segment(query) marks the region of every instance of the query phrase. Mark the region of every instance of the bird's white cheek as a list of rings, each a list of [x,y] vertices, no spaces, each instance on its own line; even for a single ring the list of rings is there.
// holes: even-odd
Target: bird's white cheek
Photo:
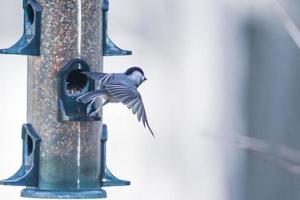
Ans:
[[[120,101],[114,98],[110,95],[109,94],[105,94],[104,93],[103,98],[106,102],[107,100],[111,103],[119,103]]]
[[[102,96],[105,101],[110,99],[108,95],[106,94],[102,95]]]

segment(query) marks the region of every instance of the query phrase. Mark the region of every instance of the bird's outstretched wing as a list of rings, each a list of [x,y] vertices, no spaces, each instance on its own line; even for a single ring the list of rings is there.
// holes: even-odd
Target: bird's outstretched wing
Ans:
[[[144,105],[140,94],[137,90],[138,89],[131,87],[126,86],[128,85],[118,84],[106,84],[105,86],[105,90],[114,98],[115,98],[119,100],[130,109],[132,109],[132,113],[137,115],[138,120],[143,122],[144,127],[146,127],[146,125],[153,136],[154,136],[154,134],[149,125]]]
[[[84,103],[87,103],[91,101],[95,98],[104,94],[105,92],[106,91],[101,89],[97,89],[86,93],[82,95],[77,98],[77,101],[80,101]]]

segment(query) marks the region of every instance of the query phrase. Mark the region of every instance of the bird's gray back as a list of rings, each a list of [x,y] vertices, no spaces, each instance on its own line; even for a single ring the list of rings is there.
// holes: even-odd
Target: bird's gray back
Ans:
[[[125,85],[129,87],[136,87],[136,83],[130,79],[123,73],[113,73],[111,74],[106,78],[102,80],[102,84],[103,86],[108,85],[116,85],[120,84]]]

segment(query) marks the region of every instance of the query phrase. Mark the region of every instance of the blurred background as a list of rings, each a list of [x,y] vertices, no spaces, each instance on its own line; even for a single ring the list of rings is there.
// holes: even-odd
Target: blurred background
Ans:
[[[108,159],[109,168],[118,177],[131,180],[132,186],[107,189],[109,200],[170,200],[265,200],[300,199],[300,92],[299,88],[300,80],[300,35],[297,27],[300,27],[300,2],[296,0],[187,0],[138,0],[111,0],[109,32],[113,41],[123,48],[133,50],[134,55],[129,57],[113,57],[105,58],[105,72],[115,72],[124,71],[128,66],[139,65],[144,68],[148,81],[140,87],[147,111],[149,121],[156,135],[154,140],[124,105],[112,104],[104,108],[104,121],[109,125]],[[17,171],[21,163],[21,125],[26,122],[26,57],[10,55],[0,55],[0,65],[2,70],[0,74],[1,107],[0,116],[1,127],[0,142],[0,178],[7,178]],[[0,6],[0,48],[10,47],[21,36],[23,23],[22,4],[20,0],[5,1],[5,6]],[[19,199],[21,188],[0,186],[0,197],[9,200]]]

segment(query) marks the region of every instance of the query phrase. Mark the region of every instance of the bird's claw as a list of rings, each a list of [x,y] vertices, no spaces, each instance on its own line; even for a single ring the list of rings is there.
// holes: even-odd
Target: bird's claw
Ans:
[[[86,110],[87,115],[89,115],[92,109],[92,106],[88,106]]]
[[[98,112],[93,112],[88,115],[91,117],[96,117],[98,114]]]
[[[94,103],[96,99],[93,99],[88,105],[86,111],[87,115],[89,115],[92,110],[93,104]]]

